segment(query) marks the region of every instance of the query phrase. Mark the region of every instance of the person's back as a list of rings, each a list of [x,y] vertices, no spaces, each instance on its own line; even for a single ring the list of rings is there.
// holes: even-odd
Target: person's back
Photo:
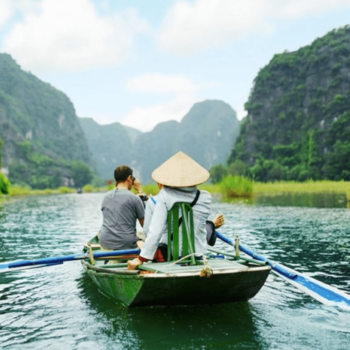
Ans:
[[[132,175],[132,169],[127,166],[120,166],[115,169],[114,175],[116,182],[116,188],[108,192],[104,198],[101,209],[103,216],[103,222],[100,230],[99,239],[102,249],[107,250],[114,250],[131,249],[136,248],[136,243],[138,239],[136,235],[136,219],[140,221],[141,226],[143,225],[144,215],[144,207],[141,198],[129,191],[134,188],[140,193],[142,192],[140,183]]]
[[[196,255],[199,256],[203,255],[206,251],[207,245],[207,240],[206,221],[208,218],[211,211],[211,202],[212,198],[209,192],[201,190],[198,199],[192,208],[193,212],[195,239],[195,247]],[[180,202],[192,203],[196,197],[197,189],[196,187],[188,188],[176,188],[164,187],[157,197],[157,202],[165,206],[167,212],[172,208],[175,203]],[[157,230],[157,227],[151,225],[159,225],[158,222],[160,222],[164,216],[160,217],[159,211],[156,205],[150,227],[150,231]],[[160,243],[167,243],[167,235],[163,235]],[[167,220],[164,224],[167,225]]]
[[[210,176],[209,172],[184,153],[179,152],[155,169],[152,174],[153,180],[167,187],[160,191],[154,210],[147,237],[139,255],[137,258],[128,262],[128,269],[132,270],[145,261],[152,260],[164,233],[167,229],[167,224],[168,212],[176,202],[183,202],[192,203],[195,199],[197,190],[196,186],[207,181]],[[211,195],[206,191],[200,191],[199,203],[193,209],[195,236],[195,254],[199,257],[205,253],[207,245],[206,236],[206,221],[209,216],[211,208]]]
[[[136,235],[136,220],[144,217],[144,209],[141,199],[133,194],[129,190],[116,188],[108,192],[103,200],[101,209],[103,214],[103,223],[100,232],[100,243],[103,248],[116,250],[136,248],[136,242],[138,239]]]

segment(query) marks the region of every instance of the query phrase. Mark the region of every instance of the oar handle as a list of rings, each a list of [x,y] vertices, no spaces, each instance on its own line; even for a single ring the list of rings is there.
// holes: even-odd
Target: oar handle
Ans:
[[[89,258],[89,256],[84,254],[76,254],[74,255],[69,255],[57,257],[51,257],[32,260],[26,260],[18,261],[7,263],[0,264],[0,270],[6,269],[17,268],[26,266],[39,265],[49,265],[60,264],[66,261],[80,260]],[[103,252],[99,252],[93,253],[94,258],[100,258],[104,257],[125,255],[134,254],[139,254],[141,250],[137,249],[129,249],[127,250],[111,251]]]

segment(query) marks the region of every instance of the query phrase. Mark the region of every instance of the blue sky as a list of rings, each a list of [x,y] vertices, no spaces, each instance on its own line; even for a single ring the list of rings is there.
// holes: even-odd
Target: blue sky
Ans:
[[[298,49],[335,28],[350,24],[350,0],[247,0],[243,1],[229,0],[127,0],[0,0],[0,52],[10,53],[25,71],[29,71],[67,94],[75,106],[78,117],[93,117],[100,124],[118,122],[146,131],[151,130],[157,123],[171,119],[180,120],[189,110],[194,103],[209,99],[220,99],[230,104],[236,111],[240,119],[245,115],[244,106],[258,71],[270,61],[274,54]]]

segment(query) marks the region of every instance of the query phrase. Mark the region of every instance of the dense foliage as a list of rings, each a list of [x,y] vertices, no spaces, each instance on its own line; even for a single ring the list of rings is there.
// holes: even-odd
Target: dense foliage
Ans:
[[[84,163],[80,161],[68,161],[61,158],[57,159],[38,153],[34,152],[32,144],[28,141],[16,143],[16,152],[18,155],[18,159],[13,160],[9,167],[9,172],[12,182],[19,185],[28,185],[34,189],[57,188],[62,185],[78,187],[81,187],[91,182],[93,178],[93,170]]]
[[[237,173],[249,176],[259,181],[292,180],[302,181],[310,179],[350,180],[350,27],[335,30],[316,40],[310,45],[296,51],[275,55],[268,65],[261,70],[255,80],[249,100],[245,105],[248,115],[241,124],[241,130],[234,149],[227,162],[232,173]]]
[[[0,194],[8,194],[10,189],[10,183],[6,176],[4,174],[0,173]],[[1,155],[2,141],[0,138],[0,170],[1,168]]]
[[[85,138],[75,113],[74,107],[67,96],[50,85],[41,81],[29,72],[24,72],[16,62],[7,54],[0,54],[0,136],[3,141],[2,163],[4,168],[9,168],[9,177],[11,181],[29,184],[35,188],[49,187],[62,185],[73,171],[71,161],[81,161],[92,166],[92,161]],[[72,184],[73,178],[68,179]]]

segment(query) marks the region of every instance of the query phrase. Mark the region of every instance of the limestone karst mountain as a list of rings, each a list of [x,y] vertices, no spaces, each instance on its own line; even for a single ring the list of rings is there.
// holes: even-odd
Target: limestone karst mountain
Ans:
[[[192,157],[203,166],[209,169],[213,165],[226,161],[238,134],[239,126],[235,111],[225,102],[213,100],[209,100],[202,102],[196,103],[180,122],[172,121],[160,123],[151,132],[141,133],[117,123],[106,125],[100,125],[88,118],[81,118],[80,120],[100,175],[106,179],[111,179],[113,175],[113,169],[120,164],[129,164],[134,168],[136,173],[144,183],[151,183],[151,172],[169,157],[179,151],[183,151]],[[133,131],[134,140],[130,136],[130,131]]]
[[[239,162],[245,162],[249,175],[260,181],[272,181],[281,179],[302,181],[310,178],[319,179],[350,180],[350,26],[331,31],[323,37],[316,39],[313,43],[294,52],[286,52],[274,56],[267,66],[261,69],[255,80],[249,100],[245,105],[248,115],[241,124],[241,133],[228,161],[234,166],[244,168]]]
[[[54,187],[64,184],[74,184],[74,165],[71,161],[79,161],[91,165],[93,164],[85,137],[77,118],[73,104],[66,95],[48,84],[41,81],[31,73],[23,71],[9,54],[0,54],[0,137],[3,141],[2,154],[2,161],[3,171],[9,174],[10,180],[18,183],[23,182],[37,188]]]

